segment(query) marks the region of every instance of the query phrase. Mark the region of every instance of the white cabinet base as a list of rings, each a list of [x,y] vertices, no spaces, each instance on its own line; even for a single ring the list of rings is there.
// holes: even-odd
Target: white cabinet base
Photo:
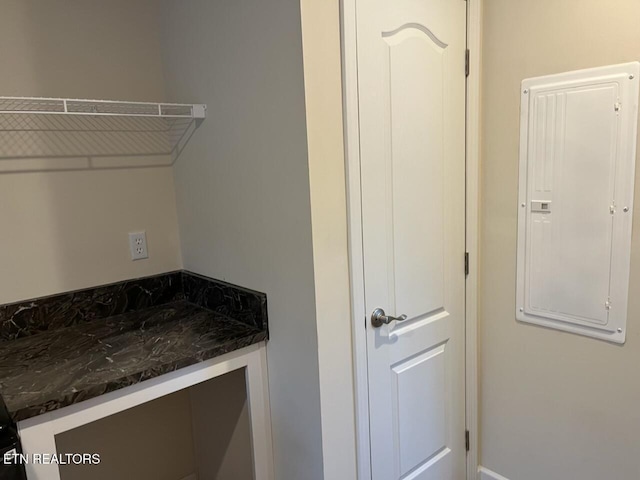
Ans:
[[[18,427],[24,452],[30,460],[34,453],[56,453],[55,436],[67,431],[145,403],[236,370],[244,368],[247,388],[255,480],[274,480],[271,435],[271,427],[266,363],[266,344],[259,343],[125,388],[76,404],[19,422]],[[47,464],[34,464],[30,462],[26,467],[28,480],[60,480],[60,473],[57,465]]]

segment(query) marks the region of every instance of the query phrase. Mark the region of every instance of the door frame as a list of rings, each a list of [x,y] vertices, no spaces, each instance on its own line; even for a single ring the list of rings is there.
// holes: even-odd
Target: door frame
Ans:
[[[365,310],[360,166],[356,18],[356,0],[341,0],[341,35],[343,82],[343,109],[345,144],[345,165],[347,189],[348,237],[350,278],[355,407],[357,468],[359,480],[371,480],[367,358],[367,341],[364,326],[368,316]],[[469,254],[469,274],[466,278],[465,321],[465,377],[466,427],[469,432],[470,447],[467,456],[467,480],[476,480],[478,465],[478,433],[477,312],[478,305],[479,171],[480,145],[480,69],[482,0],[450,0],[467,2],[467,45],[470,51],[470,68],[467,80],[466,107],[466,184],[465,190],[466,230],[465,238],[466,250]]]

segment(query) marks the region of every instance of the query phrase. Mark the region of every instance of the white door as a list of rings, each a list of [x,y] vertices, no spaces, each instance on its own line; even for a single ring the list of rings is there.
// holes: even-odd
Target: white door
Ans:
[[[390,323],[375,327],[370,318],[367,323],[371,459],[373,480],[411,479],[430,480],[463,480],[465,476],[464,290],[465,174],[465,82],[466,6],[465,0],[357,0],[357,35],[365,300],[369,316],[379,307],[384,310]],[[388,318],[407,315],[403,321]]]

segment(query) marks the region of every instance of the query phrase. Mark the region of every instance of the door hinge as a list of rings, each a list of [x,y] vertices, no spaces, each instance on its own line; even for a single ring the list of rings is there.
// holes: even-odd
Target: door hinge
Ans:
[[[464,268],[465,272],[465,276],[468,276],[469,274],[469,252],[465,252]]]
[[[466,452],[469,452],[470,450],[470,434],[469,430],[466,430],[465,433],[465,444]]]
[[[470,73],[470,50],[468,49],[466,49],[465,54],[465,76],[468,77]]]

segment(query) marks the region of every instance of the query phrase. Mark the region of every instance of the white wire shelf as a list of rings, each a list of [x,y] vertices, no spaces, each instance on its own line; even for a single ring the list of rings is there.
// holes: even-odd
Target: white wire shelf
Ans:
[[[131,164],[135,166],[155,166],[159,161],[137,160],[132,162],[122,161],[126,157],[165,157],[159,164],[173,164],[195,130],[206,116],[206,105],[50,98],[30,97],[0,97],[0,172],[42,169],[120,168]],[[23,159],[40,160],[26,168]],[[83,159],[71,163],[69,159]]]

